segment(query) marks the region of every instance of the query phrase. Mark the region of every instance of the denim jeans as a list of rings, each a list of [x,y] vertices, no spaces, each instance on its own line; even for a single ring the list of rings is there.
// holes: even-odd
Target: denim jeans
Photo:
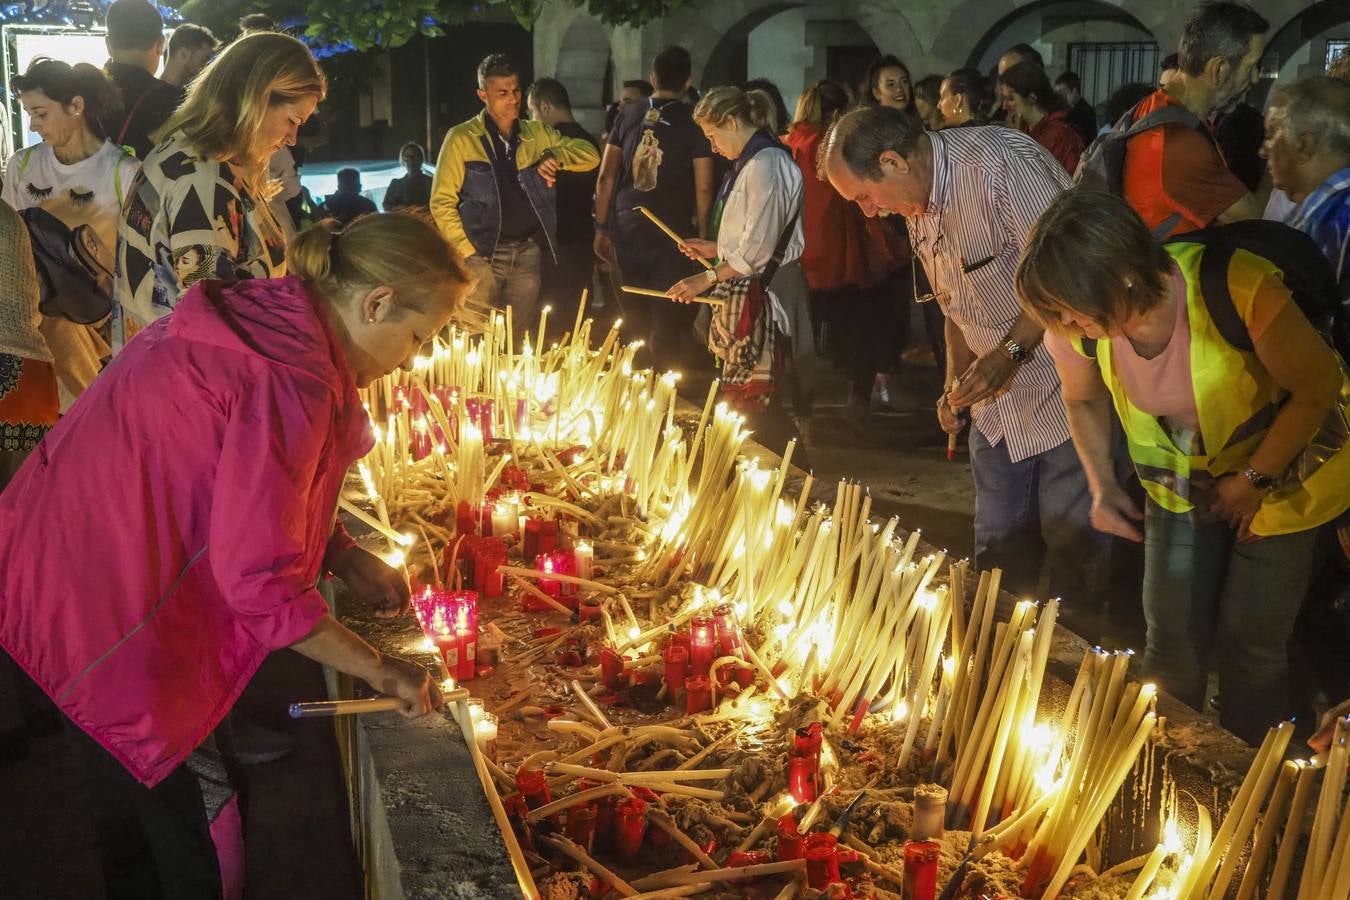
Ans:
[[[470,274],[477,281],[471,298],[481,306],[504,310],[509,306],[512,311],[513,329],[518,337],[526,330],[537,331],[536,317],[541,283],[540,277],[541,249],[535,241],[499,241],[490,260],[478,255],[470,257],[466,263]]]
[[[1048,596],[1060,597],[1064,610],[1094,611],[1097,604],[1099,573],[1103,573],[1110,543],[1090,526],[1091,500],[1084,471],[1071,441],[1017,463],[1010,461],[1006,441],[992,447],[978,429],[971,428],[970,452],[976,491],[975,536],[975,565],[978,570],[1002,568],[1002,587],[1018,597],[1042,597],[1038,590],[1042,568],[1049,565]]]
[[[1189,515],[1171,513],[1149,500],[1145,524],[1145,574],[1143,598],[1147,629],[1144,671],[1177,698],[1198,710],[1205,700],[1211,650],[1219,650],[1220,723],[1248,743],[1259,743],[1267,727],[1283,718],[1287,696],[1288,659],[1287,645],[1308,586],[1318,529],[1237,543],[1234,530],[1223,522],[1201,523]]]

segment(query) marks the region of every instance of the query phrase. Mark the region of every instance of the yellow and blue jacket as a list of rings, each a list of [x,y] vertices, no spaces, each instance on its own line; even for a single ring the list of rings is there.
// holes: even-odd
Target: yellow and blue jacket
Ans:
[[[485,125],[486,111],[452,128],[444,140],[437,162],[430,203],[431,214],[443,234],[463,256],[479,255],[490,259],[499,239],[502,213],[491,160],[501,148],[491,140]],[[568,138],[542,122],[521,119],[516,159],[520,183],[536,214],[551,250],[556,256],[557,224],[555,192],[540,175],[537,167],[548,156],[555,158],[563,171],[586,172],[599,166],[599,156],[594,146],[584,139]]]

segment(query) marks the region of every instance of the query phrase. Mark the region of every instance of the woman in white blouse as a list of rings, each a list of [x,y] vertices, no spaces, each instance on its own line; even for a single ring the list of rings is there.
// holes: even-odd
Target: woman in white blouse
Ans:
[[[766,326],[773,331],[773,360],[784,359],[783,342],[791,348],[791,377],[794,406],[801,408],[814,380],[814,354],[809,311],[809,288],[799,262],[804,243],[801,219],[803,196],[802,173],[787,148],[770,132],[774,103],[765,92],[722,87],[712,89],[700,100],[693,115],[717,153],[735,162],[720,189],[713,213],[713,229],[717,240],[688,239],[681,247],[688,256],[717,261],[714,267],[676,283],[667,293],[678,302],[712,294],[734,297],[752,276],[759,276],[769,295]],[[798,433],[796,427],[783,408],[775,390],[782,367],[767,364],[741,384],[729,365],[724,365],[722,385],[739,410],[747,414],[760,442],[776,450]]]

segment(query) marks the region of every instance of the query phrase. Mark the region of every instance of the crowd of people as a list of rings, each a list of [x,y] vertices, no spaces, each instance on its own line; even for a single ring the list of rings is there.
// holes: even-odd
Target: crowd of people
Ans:
[[[1144,674],[1195,707],[1205,706],[1211,661],[1217,663],[1220,722],[1252,742],[1275,720],[1350,695],[1344,648],[1350,477],[1350,57],[1325,74],[1276,85],[1263,112],[1246,102],[1259,73],[1267,22],[1241,3],[1207,2],[1193,10],[1157,85],[1122,85],[1097,114],[1073,72],[1052,75],[1034,47],[1009,47],[988,76],[971,67],[915,80],[900,58],[880,56],[857,86],[826,78],[789,105],[767,80],[695,90],[690,52],[674,45],[654,55],[647,79],[624,81],[598,141],[575,119],[565,84],[547,77],[526,85],[514,60],[490,53],[476,70],[481,112],[449,129],[429,175],[426,150],[409,142],[379,213],[352,168],[339,171],[337,190],[316,204],[299,182],[297,135],[326,99],[327,78],[307,46],[254,15],[226,45],[200,26],[182,25],[166,43],[158,10],[145,0],[118,0],[110,6],[105,68],[40,59],[12,82],[40,140],[7,160],[0,200],[0,700],[0,762],[63,726],[83,762],[109,885],[126,897],[239,896],[241,871],[232,766],[284,754],[229,710],[269,651],[287,646],[402,698],[411,717],[441,704],[425,671],[379,653],[334,620],[314,584],[327,572],[391,615],[408,602],[403,577],[351,541],[333,515],[343,475],[372,440],[356,390],[410,360],[448,321],[506,309],[519,333],[533,328],[541,302],[575,303],[584,289],[615,303],[656,367],[718,366],[723,394],[770,447],[811,433],[819,357],[829,357],[849,383],[848,419],[860,428],[910,342],[943,371],[936,426],[967,438],[975,491],[974,566],[1003,569],[1003,587],[1023,596],[1061,596],[1068,620],[1089,629],[1122,542],[1143,543]],[[1314,676],[1289,689],[1291,652],[1311,662]],[[911,309],[927,334],[911,342]]]

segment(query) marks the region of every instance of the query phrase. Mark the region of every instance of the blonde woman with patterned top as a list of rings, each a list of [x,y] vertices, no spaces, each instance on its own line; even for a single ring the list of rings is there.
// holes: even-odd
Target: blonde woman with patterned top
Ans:
[[[278,148],[295,145],[297,132],[326,94],[326,78],[308,48],[289,35],[265,32],[246,35],[226,48],[193,83],[184,103],[161,131],[157,147],[148,155],[124,209],[119,235],[114,342],[118,347],[153,320],[171,312],[187,289],[200,280],[277,277],[286,273],[284,234],[266,202],[275,190],[268,177],[268,161]]]

